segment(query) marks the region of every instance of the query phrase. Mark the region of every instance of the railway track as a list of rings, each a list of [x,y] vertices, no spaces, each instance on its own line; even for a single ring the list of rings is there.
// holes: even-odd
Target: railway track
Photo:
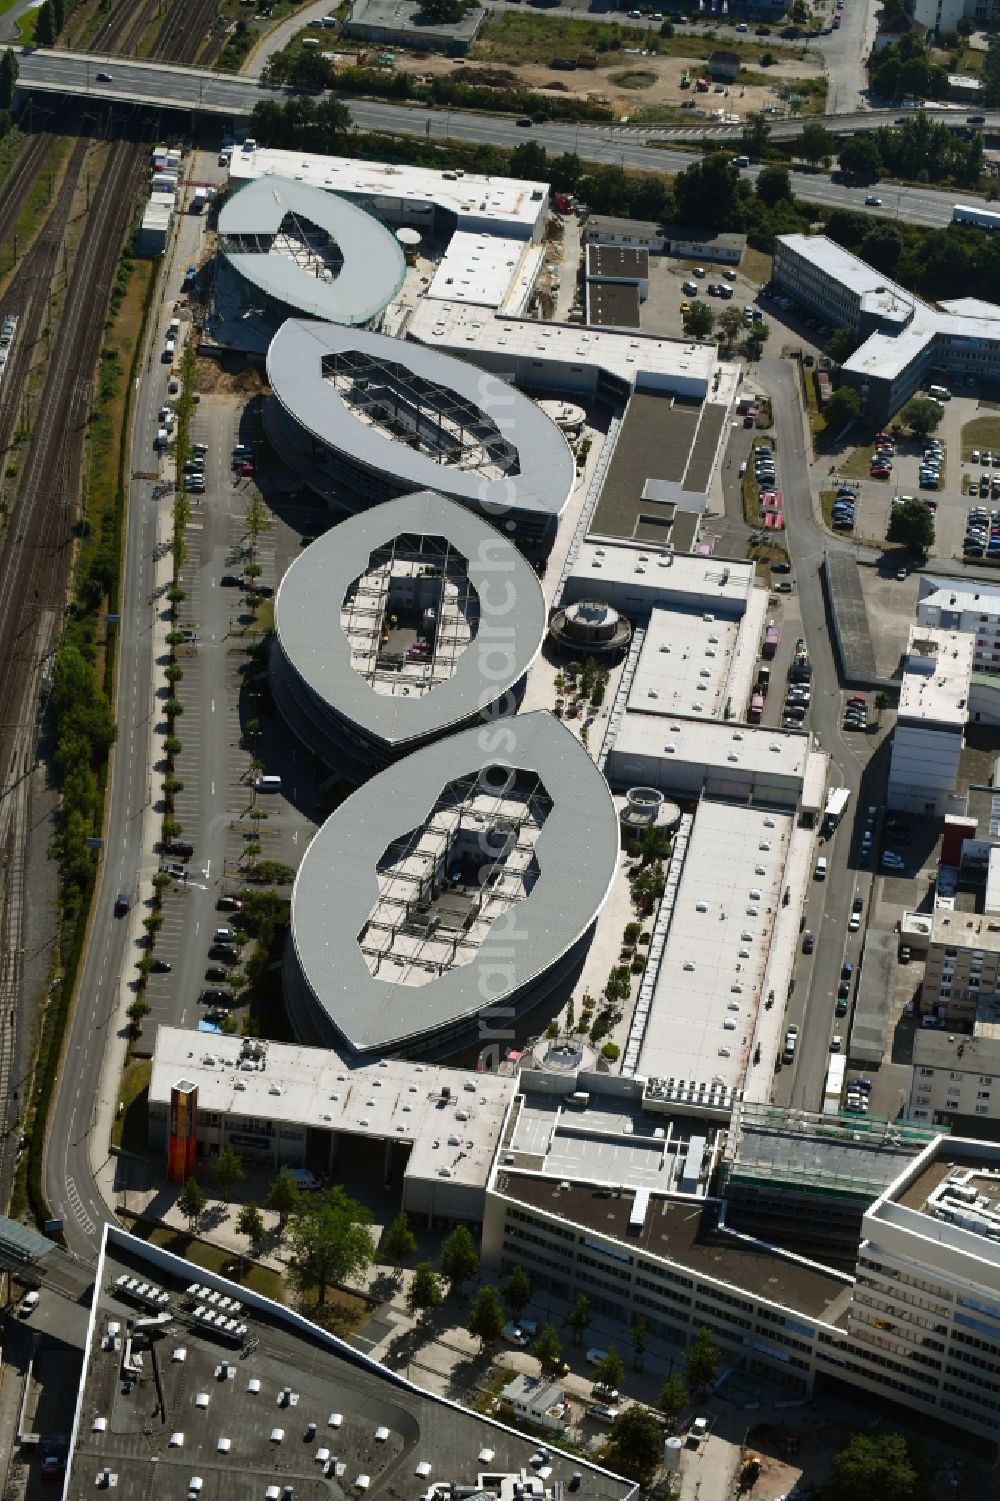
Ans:
[[[16,504],[0,541],[0,1183],[10,1184],[21,1104],[12,1092],[28,1068],[27,1047],[32,1027],[19,1025],[25,1006],[34,999],[23,995],[23,955],[27,850],[30,831],[29,804],[47,666],[57,646],[70,570],[83,441],[92,405],[92,383],[104,335],[104,320],[120,251],[145,172],[146,146],[133,139],[112,139],[104,169],[90,191],[89,207],[70,272],[58,328],[48,331],[51,288],[88,144],[86,138],[76,141],[63,181],[42,231],[24,257],[0,303],[0,315],[15,310],[20,318],[15,349],[0,391],[0,454],[7,448],[20,407],[19,397],[39,338],[46,337],[46,369],[17,485]],[[171,4],[151,56],[189,64],[203,51],[217,0],[193,0],[192,5]],[[57,135],[45,130],[29,141],[0,192],[0,237],[8,237]],[[93,37],[93,49],[124,53],[134,50],[155,19],[159,0],[121,0]]]

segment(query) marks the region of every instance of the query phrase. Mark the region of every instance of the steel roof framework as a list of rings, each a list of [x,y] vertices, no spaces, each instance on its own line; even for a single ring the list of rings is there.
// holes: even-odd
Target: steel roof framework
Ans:
[[[447,784],[426,821],[389,846],[378,863],[379,897],[358,940],[370,972],[376,977],[384,960],[392,960],[401,968],[400,981],[418,986],[474,959],[489,928],[527,896],[540,872],[534,846],[553,804],[538,774],[489,766]],[[459,839],[472,835],[486,858],[479,869],[469,908],[459,922],[434,906],[451,878],[449,868]]]
[[[475,403],[446,386],[426,379],[399,363],[356,350],[331,352],[322,357],[322,376],[333,385],[344,404],[365,421],[404,442],[434,462],[495,480],[521,473],[517,448],[504,438],[496,424]]]
[[[400,534],[372,552],[368,569],[348,588],[341,613],[341,625],[350,642],[352,667],[375,691],[423,694],[453,675],[458,658],[475,637],[479,619],[479,596],[469,579],[467,558],[444,537],[419,534]],[[392,579],[416,566],[426,575],[440,575],[442,583],[429,659],[420,661],[404,660],[384,650]]]
[[[222,249],[228,255],[261,255],[280,254],[291,260],[299,269],[326,283],[332,283],[343,268],[344,256],[337,242],[330,233],[289,209],[274,233],[236,233],[223,236]]]

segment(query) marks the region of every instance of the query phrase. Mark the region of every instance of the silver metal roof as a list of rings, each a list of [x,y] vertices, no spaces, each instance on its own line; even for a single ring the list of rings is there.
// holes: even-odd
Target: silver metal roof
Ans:
[[[405,277],[405,258],[395,234],[369,212],[321,188],[274,176],[249,182],[225,202],[219,213],[219,237],[227,261],[241,276],[268,297],[285,304],[310,317],[348,325],[363,324],[376,317],[397,294]],[[288,256],[267,247],[287,218],[321,230],[335,241],[343,257],[343,265],[332,281],[323,280]],[[241,251],[225,242],[241,238],[249,247]],[[260,248],[249,248],[256,236],[261,238]]]
[[[371,780],[342,804],[315,836],[299,868],[292,895],[291,932],[297,960],[307,984],[338,1030],[357,1051],[392,1048],[405,1040],[475,1015],[527,986],[547,970],[588,930],[606,899],[618,865],[619,835],[616,811],[605,779],[578,739],[548,711],[537,711],[454,735],[410,755]],[[447,783],[494,764],[532,772],[540,778],[553,804],[534,846],[540,873],[528,896],[488,933],[475,959],[419,987],[391,982],[370,973],[358,941],[379,896],[375,865],[390,844],[425,821]]]
[[[275,631],[284,656],[312,692],[361,730],[396,748],[465,720],[499,699],[524,675],[539,652],[546,631],[546,604],[537,576],[516,548],[482,517],[432,491],[420,491],[373,507],[329,530],[297,558],[282,578],[275,604]],[[350,644],[341,624],[341,608],[349,586],[368,568],[372,552],[404,534],[441,537],[468,561],[468,577],[480,600],[480,632],[458,658],[452,676],[422,695],[379,694],[352,666]]]
[[[415,490],[432,488],[497,516],[497,525],[511,509],[558,518],[567,504],[575,478],[574,458],[563,434],[539,406],[503,380],[457,358],[423,346],[369,331],[289,318],[271,341],[267,357],[267,378],[278,401],[298,425],[328,447],[351,455],[354,460]],[[519,473],[491,479],[478,472],[437,461],[360,419],[344,402],[321,368],[324,356],[353,354],[398,366],[421,381],[431,383],[474,405],[517,453]]]

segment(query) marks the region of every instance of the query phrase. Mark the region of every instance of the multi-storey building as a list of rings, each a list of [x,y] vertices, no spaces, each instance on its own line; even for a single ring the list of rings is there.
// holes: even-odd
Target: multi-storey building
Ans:
[[[968,714],[973,648],[972,639],[967,633],[914,626],[910,630],[901,683],[898,713],[893,735],[887,798],[889,808],[941,816],[961,809],[956,794],[959,766]]]
[[[827,237],[796,234],[777,237],[773,267],[774,282],[835,326],[850,328],[862,342],[841,368],[841,380],[858,391],[869,420],[884,422],[908,400],[933,371],[951,373],[971,384],[1000,375],[1000,309],[977,298],[958,298],[933,307]]]
[[[847,1318],[848,1340],[840,1355],[844,1379],[881,1395],[893,1394],[912,1414],[937,1415],[995,1443],[1000,1426],[1000,1145],[942,1137],[928,1146],[865,1214],[854,1290]]]
[[[1000,913],[975,913],[938,906],[934,909],[921,998],[921,1012],[937,1019],[945,1026],[971,1029],[983,1006],[992,1001],[1000,1006]]]
[[[953,1130],[971,1136],[990,1133],[996,1128],[988,1124],[1000,1116],[1000,1003],[993,997],[980,1003],[980,1012],[971,1032],[921,1027],[914,1037],[911,1084],[907,1113],[910,1120],[948,1126]]]

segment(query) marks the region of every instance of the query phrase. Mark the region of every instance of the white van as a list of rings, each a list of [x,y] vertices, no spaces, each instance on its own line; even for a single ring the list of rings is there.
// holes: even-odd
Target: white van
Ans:
[[[826,879],[828,864],[826,857],[820,856],[817,861],[814,874],[814,878],[820,881]]]
[[[168,363],[172,362],[175,351],[175,340],[168,338],[166,341],[163,353],[161,358],[163,362]]]
[[[315,1191],[321,1188],[321,1182],[311,1171],[300,1168],[293,1168],[288,1171],[297,1188],[301,1191]]]
[[[254,785],[257,791],[264,792],[281,792],[282,780],[280,775],[270,774],[268,775],[259,775],[255,780]]]
[[[942,402],[951,400],[952,394],[948,388],[940,385],[931,385],[929,388],[929,395],[934,399]]]
[[[180,329],[180,322],[179,318],[175,317],[169,321],[167,332],[169,338],[175,338]]]
[[[158,429],[154,445],[159,450],[165,449],[169,444],[169,435],[168,431],[164,426]]]

